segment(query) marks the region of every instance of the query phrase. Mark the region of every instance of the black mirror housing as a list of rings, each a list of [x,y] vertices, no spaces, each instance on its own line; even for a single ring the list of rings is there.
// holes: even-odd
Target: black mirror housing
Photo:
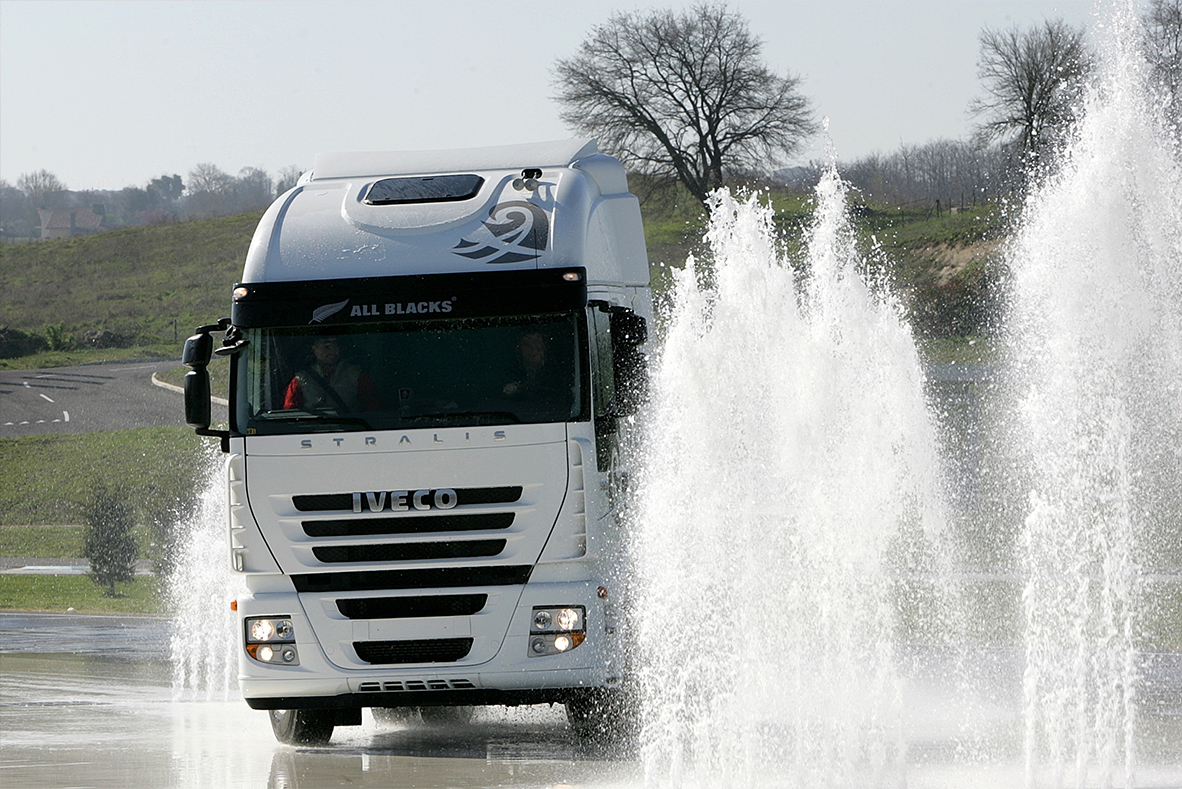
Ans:
[[[211,335],[207,333],[200,333],[190,336],[185,342],[182,357],[182,363],[194,370],[206,367],[212,359],[213,341]]]
[[[183,380],[185,419],[187,425],[197,430],[205,430],[209,428],[211,421],[211,389],[209,373],[204,366],[197,369],[192,369],[185,375]]]

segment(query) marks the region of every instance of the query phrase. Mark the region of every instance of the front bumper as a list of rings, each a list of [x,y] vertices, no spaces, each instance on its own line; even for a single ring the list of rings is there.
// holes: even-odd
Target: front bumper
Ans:
[[[500,587],[497,606],[512,608],[501,615],[447,617],[440,619],[325,621],[326,601],[318,596],[291,592],[254,593],[238,599],[239,617],[290,616],[293,625],[300,664],[295,666],[263,664],[245,653],[245,629],[239,628],[239,682],[244,698],[255,709],[279,709],[312,707],[423,706],[442,704],[525,704],[561,702],[588,689],[616,688],[624,679],[614,657],[620,653],[605,601],[599,598],[595,582],[583,582],[529,583],[515,587]],[[360,635],[376,632],[409,638],[438,634],[443,630],[465,634],[484,647],[472,650],[471,655],[493,655],[487,659],[468,657],[452,662],[364,666],[354,651],[345,658],[339,652],[353,649],[347,641],[337,637],[344,627]],[[530,633],[534,606],[584,606],[586,639],[567,653],[530,657]],[[317,638],[331,630],[335,635]]]

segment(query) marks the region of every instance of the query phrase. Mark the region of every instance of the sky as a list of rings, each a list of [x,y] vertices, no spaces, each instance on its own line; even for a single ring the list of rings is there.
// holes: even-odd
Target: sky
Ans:
[[[137,187],[162,174],[186,174],[198,163],[212,163],[231,174],[256,166],[274,175],[288,165],[310,170],[317,152],[442,149],[565,139],[575,135],[560,122],[553,81],[554,62],[573,55],[595,25],[605,23],[613,12],[691,6],[676,0],[498,0],[314,0],[131,0],[0,0],[0,177],[13,185],[22,174],[46,168],[72,190]],[[968,139],[974,123],[967,104],[982,93],[976,70],[981,29],[1027,28],[1050,18],[1092,26],[1094,0],[731,0],[763,42],[763,59],[774,70],[800,77],[800,89],[829,128],[801,150],[796,163],[828,158],[829,144],[843,162],[941,138]]]

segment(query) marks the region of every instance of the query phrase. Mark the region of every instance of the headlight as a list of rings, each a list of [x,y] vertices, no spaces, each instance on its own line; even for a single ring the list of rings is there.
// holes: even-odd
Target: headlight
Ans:
[[[246,650],[251,658],[268,664],[299,665],[298,653],[295,643],[294,628],[289,617],[260,617],[245,619],[246,637]]]
[[[533,608],[528,654],[531,658],[560,654],[575,648],[584,642],[586,636],[585,609],[581,606],[548,606]]]

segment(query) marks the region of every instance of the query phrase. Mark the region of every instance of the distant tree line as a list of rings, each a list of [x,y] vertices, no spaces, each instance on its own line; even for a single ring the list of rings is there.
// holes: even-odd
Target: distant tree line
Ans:
[[[775,73],[762,62],[762,43],[739,12],[713,1],[677,10],[618,12],[591,30],[576,54],[555,62],[554,81],[563,119],[575,133],[598,137],[605,150],[621,158],[638,179],[642,195],[668,199],[668,185],[676,183],[701,203],[719,185],[774,180],[808,187],[820,173],[818,165],[784,169],[784,161],[818,128],[797,77]],[[968,105],[978,121],[970,141],[938,140],[919,145],[905,145],[893,153],[872,155],[841,166],[842,174],[868,198],[904,203],[925,202],[938,209],[1024,191],[1028,176],[1053,163],[1069,136],[1082,92],[1093,69],[1094,56],[1087,46],[1084,30],[1055,19],[1031,28],[982,29],[977,71],[984,93]],[[1150,83],[1176,141],[1182,143],[1182,0],[1151,0],[1140,20]]]
[[[555,62],[554,79],[563,118],[575,133],[598,137],[603,148],[624,161],[645,193],[667,197],[660,185],[676,183],[700,202],[723,183],[750,183],[773,178],[818,126],[797,77],[772,71],[762,61],[762,42],[739,13],[717,1],[674,10],[619,12],[592,30],[575,55]],[[938,140],[856,160],[841,167],[844,177],[871,199],[953,206],[1022,191],[1029,174],[1053,163],[1071,133],[1079,97],[1094,67],[1083,29],[1052,19],[1030,28],[982,29],[977,71],[984,93],[968,105],[978,122],[969,141]],[[262,209],[296,182],[300,169],[286,166],[275,178],[259,167],[245,167],[235,177],[206,162],[189,171],[186,181],[177,173],[115,191],[72,191],[46,170],[21,175],[14,186],[0,180],[0,228],[5,238],[39,238],[40,208],[102,208],[102,229],[226,215]],[[1176,143],[1182,149],[1182,0],[1150,0],[1141,17],[1148,80]],[[790,182],[807,186],[817,167],[794,168]]]
[[[185,179],[179,174],[164,174],[140,186],[129,186],[119,190],[71,190],[55,175],[43,169],[21,175],[14,185],[0,179],[0,229],[5,240],[36,239],[42,236],[41,223],[44,209],[88,209],[102,214],[101,230],[105,230],[221,216],[264,210],[276,197],[294,186],[302,171],[294,165],[283,168],[275,178],[261,168],[245,167],[234,177],[209,162],[193,167]]]

